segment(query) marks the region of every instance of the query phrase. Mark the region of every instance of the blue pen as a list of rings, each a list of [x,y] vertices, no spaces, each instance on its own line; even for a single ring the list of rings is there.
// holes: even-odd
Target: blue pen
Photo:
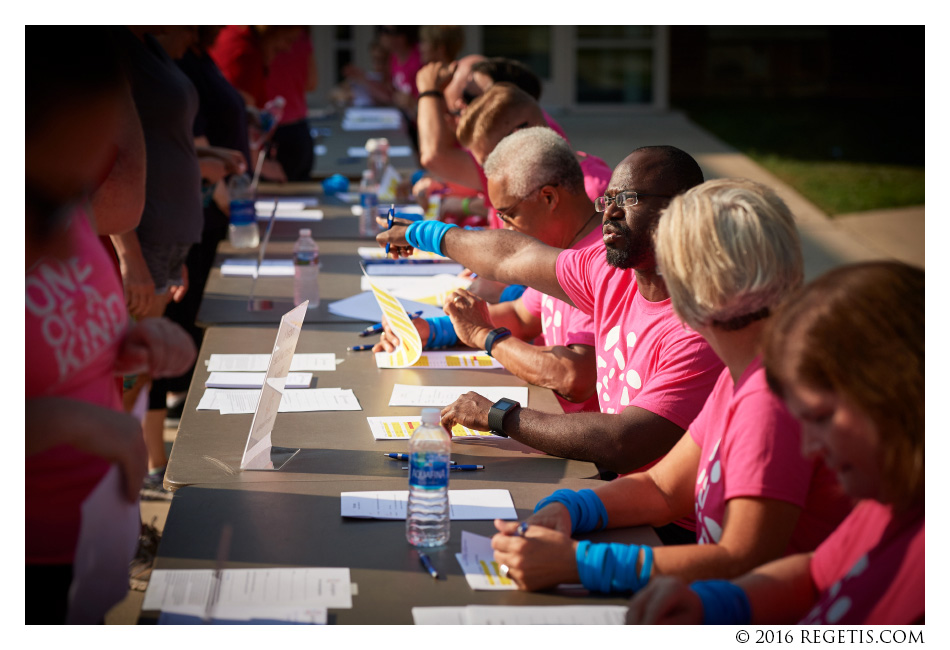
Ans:
[[[438,572],[432,564],[430,559],[423,551],[418,551],[418,555],[421,562],[423,566],[432,577],[434,579],[438,579],[439,575]]]
[[[349,351],[364,351],[373,349],[373,344],[367,344],[365,345],[351,346],[346,349]]]
[[[358,334],[358,336],[363,337],[382,332],[383,328],[383,323],[378,323],[365,329]],[[414,320],[420,318],[423,312],[421,311],[417,311],[409,315],[410,320]]]
[[[448,468],[453,471],[474,471],[476,470],[485,469],[485,465],[458,465],[454,464],[454,460],[449,462],[453,464]],[[410,468],[407,466],[403,466],[402,469],[407,470]]]
[[[393,459],[406,461],[410,460],[408,454],[400,453],[388,453],[383,456]],[[452,465],[455,465],[457,461],[451,460],[448,462]]]
[[[394,204],[391,204],[391,207],[387,217],[388,229],[390,231],[393,225],[394,213]],[[387,241],[385,249],[385,253],[388,255],[390,252],[390,242]]]

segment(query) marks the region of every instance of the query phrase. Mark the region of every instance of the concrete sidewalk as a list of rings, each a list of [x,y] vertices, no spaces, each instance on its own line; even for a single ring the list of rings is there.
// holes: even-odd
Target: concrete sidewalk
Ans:
[[[925,227],[924,206],[841,215],[832,219],[795,190],[742,154],[689,120],[679,112],[629,115],[555,115],[576,149],[599,156],[613,167],[638,146],[668,144],[680,148],[694,156],[702,168],[706,178],[742,177],[771,186],[787,204],[797,219],[802,240],[806,281],[836,266],[861,261],[893,258],[924,268]]]

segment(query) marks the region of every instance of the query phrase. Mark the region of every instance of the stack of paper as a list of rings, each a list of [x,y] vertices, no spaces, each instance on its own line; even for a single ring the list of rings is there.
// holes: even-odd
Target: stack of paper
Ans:
[[[347,411],[359,411],[361,407],[352,390],[339,388],[318,388],[316,389],[288,390],[283,392],[278,412]],[[222,414],[245,414],[254,413],[260,396],[261,391],[256,389],[227,389],[207,388],[198,405],[196,410],[217,410]]]
[[[516,400],[523,408],[528,406],[528,390],[526,386],[521,387],[477,386],[426,386],[395,384],[392,393],[389,406],[444,407],[453,402],[466,392],[473,391],[485,397],[493,403],[504,397]]]
[[[257,269],[257,261],[250,259],[233,259],[229,258],[224,261],[221,268],[222,277],[253,277]],[[261,262],[259,277],[290,277],[294,276],[293,261],[289,259],[266,259]]]
[[[217,371],[211,373],[205,383],[205,388],[260,389],[264,384],[266,372],[225,372]],[[296,389],[304,389],[309,387],[312,379],[312,373],[289,373],[283,388]]]
[[[615,625],[624,625],[628,607],[622,606],[587,605],[567,606],[481,606],[472,605],[465,607],[412,607],[414,624],[419,625]]]
[[[212,354],[207,364],[207,371],[246,372],[265,372],[271,357],[271,354]],[[335,371],[337,366],[342,360],[337,360],[334,353],[299,353],[294,355],[289,369],[293,372],[316,371]]]
[[[450,519],[454,521],[471,520],[492,520],[496,519],[517,520],[517,515],[509,491],[504,489],[466,490],[450,490],[449,495]],[[407,513],[408,491],[369,491],[365,492],[341,492],[341,517],[385,519],[406,519]]]
[[[366,417],[375,440],[410,439],[414,430],[421,425],[421,417]],[[472,438],[497,437],[490,433],[476,430],[456,424],[450,432],[453,438]]]
[[[353,608],[349,568],[268,568],[264,569],[225,569],[216,574],[215,570],[157,570],[152,572],[144,599],[143,610],[161,610],[160,623],[197,623],[208,617],[214,622],[268,622],[326,624],[327,608],[344,609]]]
[[[402,117],[398,109],[381,107],[365,108],[347,107],[341,126],[344,131],[391,130],[401,129],[402,124]]]

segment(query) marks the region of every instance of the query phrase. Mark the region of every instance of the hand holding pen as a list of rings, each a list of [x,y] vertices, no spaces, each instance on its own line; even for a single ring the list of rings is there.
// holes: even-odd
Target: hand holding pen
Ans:
[[[394,218],[394,204],[391,204],[391,207],[387,217],[387,230],[391,230],[393,226]],[[385,252],[388,256],[390,252],[390,243],[388,240],[385,247]]]

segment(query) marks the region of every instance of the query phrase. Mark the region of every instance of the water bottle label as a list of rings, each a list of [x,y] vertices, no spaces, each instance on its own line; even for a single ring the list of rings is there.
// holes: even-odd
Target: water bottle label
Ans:
[[[378,204],[378,198],[376,194],[367,192],[368,193],[360,193],[360,203],[364,210],[367,208],[373,208],[375,209]]]
[[[447,487],[449,478],[448,457],[443,455],[431,454],[411,454],[410,459],[410,473],[409,480],[412,487],[431,489]]]
[[[309,266],[317,264],[316,254],[312,252],[302,252],[295,253],[294,260],[294,264],[298,266]]]
[[[247,200],[234,200],[230,202],[230,223],[235,226],[248,225],[254,223],[256,218],[254,202]]]

